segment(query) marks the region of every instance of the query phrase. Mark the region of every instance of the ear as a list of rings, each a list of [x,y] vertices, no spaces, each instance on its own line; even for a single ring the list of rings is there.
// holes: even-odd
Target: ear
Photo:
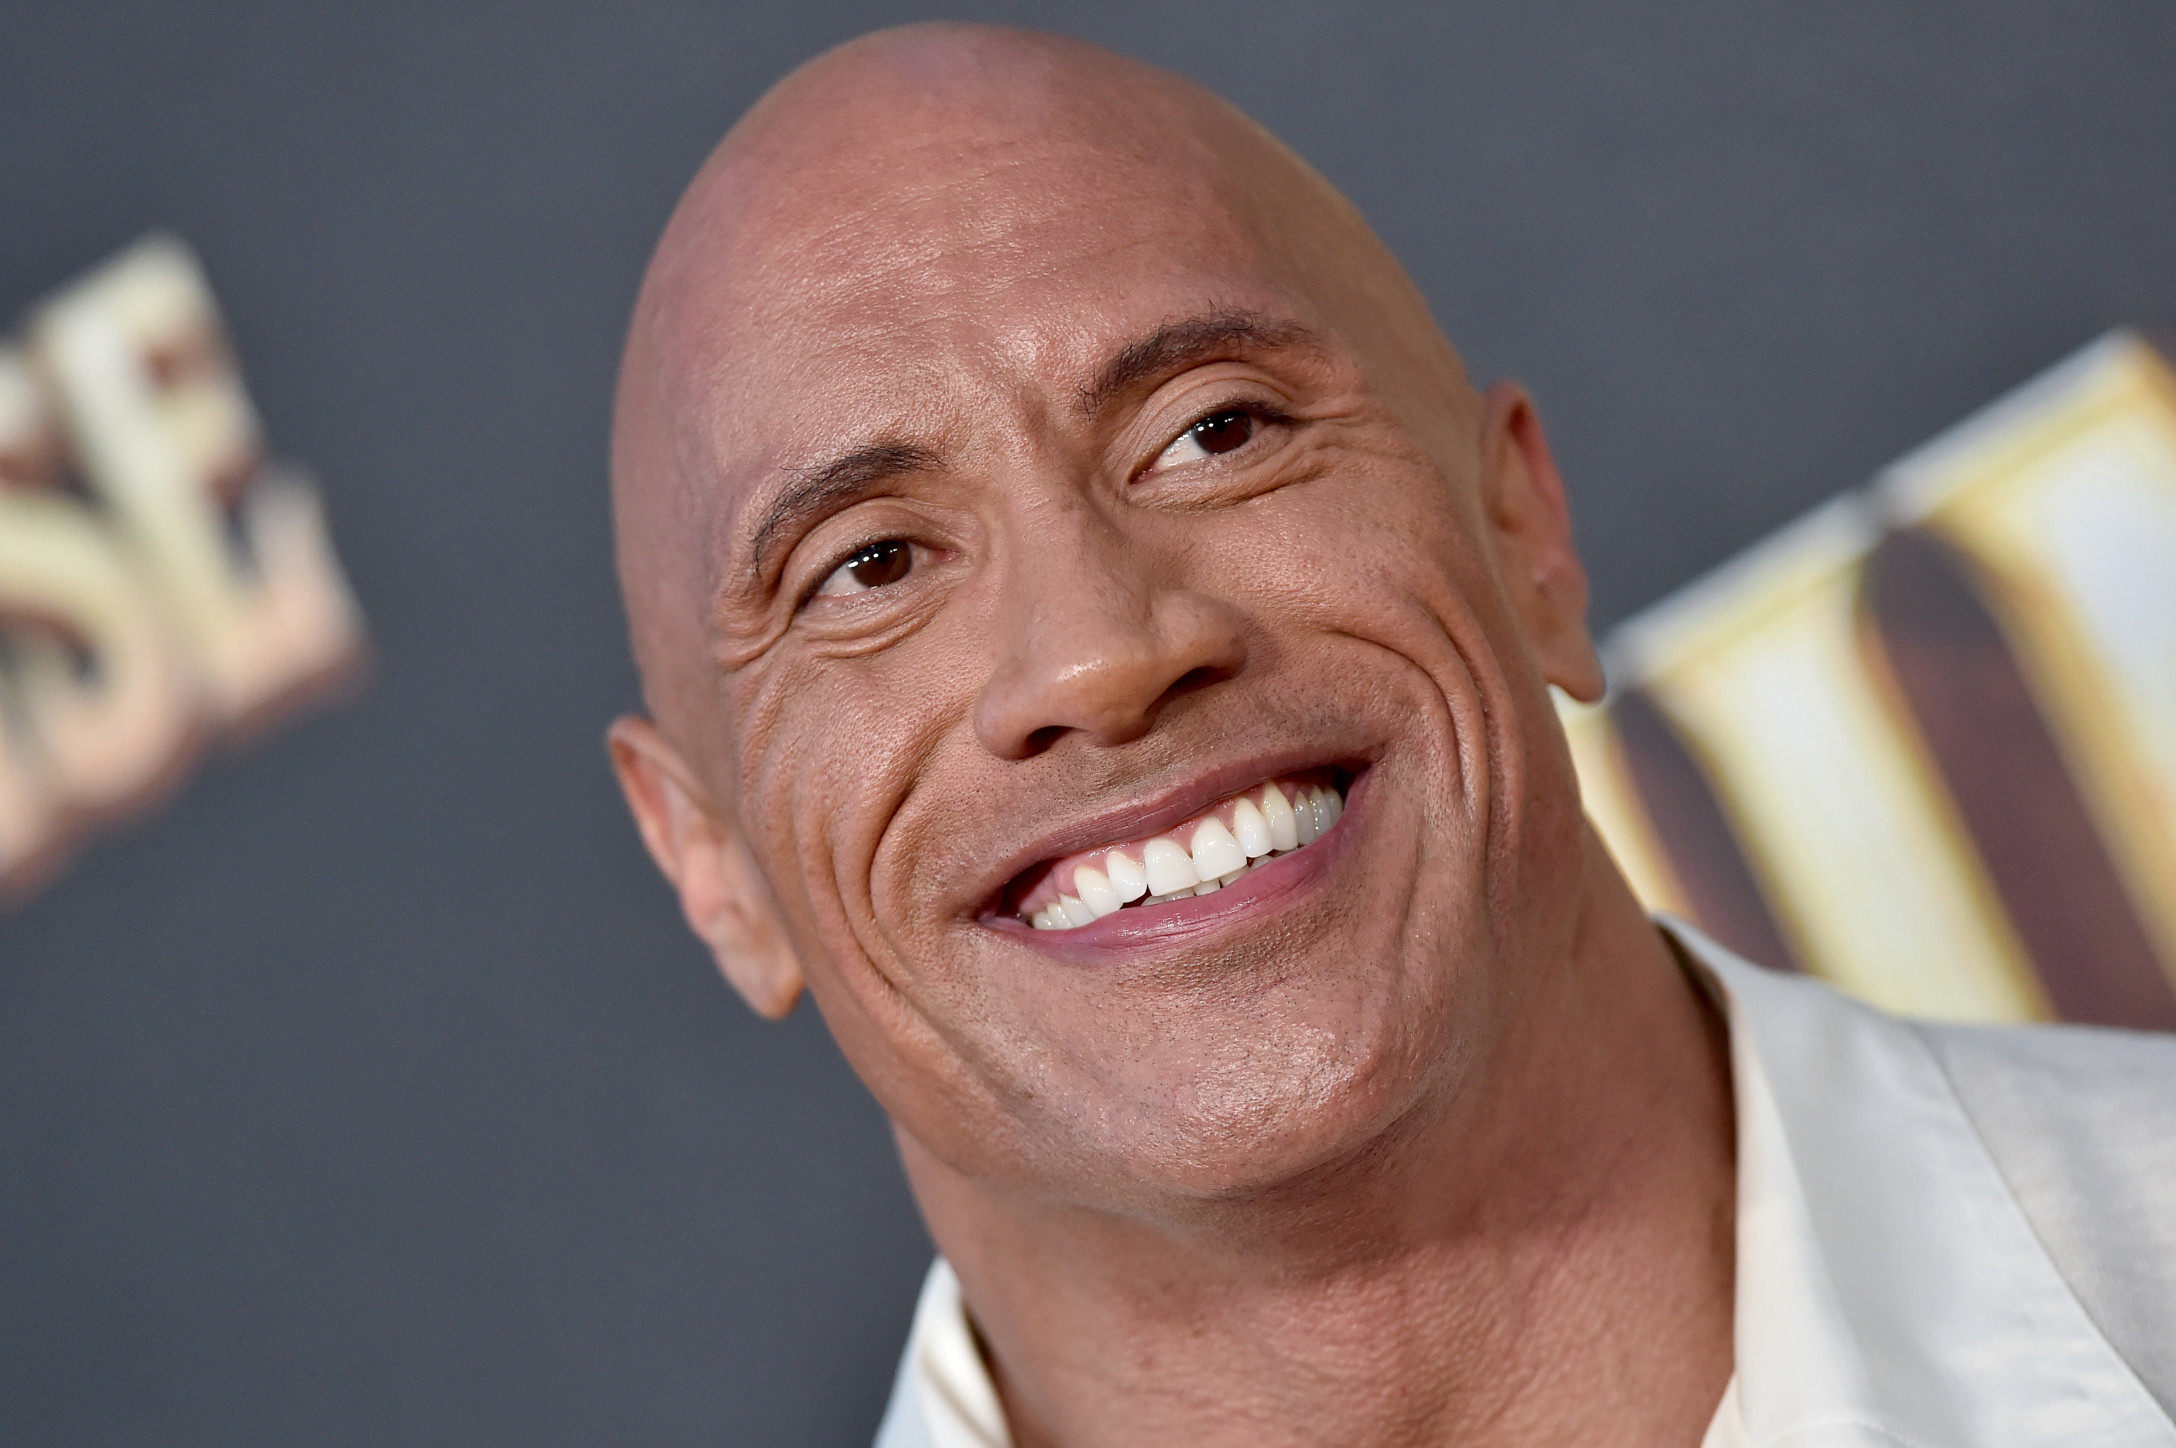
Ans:
[[[1482,435],[1483,501],[1501,576],[1547,680],[1578,700],[1592,703],[1602,697],[1604,682],[1596,651],[1586,628],[1587,582],[1572,542],[1570,518],[1562,484],[1531,398],[1515,384],[1497,383],[1485,393]]]
[[[629,715],[614,722],[608,733],[608,748],[620,782],[650,855],[677,891],[689,926],[710,948],[726,978],[757,1013],[775,1019],[790,1011],[805,984],[801,965],[786,938],[773,897],[737,827],[722,819],[679,755],[647,719]]]

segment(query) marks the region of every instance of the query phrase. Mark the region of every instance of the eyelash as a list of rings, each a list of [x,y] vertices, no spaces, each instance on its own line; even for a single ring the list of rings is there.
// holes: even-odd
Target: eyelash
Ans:
[[[887,542],[899,542],[911,548],[915,546],[910,539],[895,533],[877,533],[832,553],[827,562],[821,565],[802,589],[796,603],[796,610],[804,609],[818,594],[826,582],[861,555]]]
[[[1290,425],[1294,419],[1274,406],[1242,396],[1215,405],[1199,413],[1184,427],[1170,437],[1156,452],[1157,458],[1204,423],[1223,415],[1233,413],[1244,414],[1265,425]],[[1251,436],[1236,452],[1251,447],[1257,439]],[[1219,458],[1231,455],[1212,455]],[[1148,466],[1153,468],[1154,458]]]

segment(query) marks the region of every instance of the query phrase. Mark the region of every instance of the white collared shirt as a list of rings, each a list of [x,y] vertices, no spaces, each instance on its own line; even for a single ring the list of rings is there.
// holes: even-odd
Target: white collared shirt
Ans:
[[[2052,1263],[1934,1056],[1912,1029],[1807,980],[1752,967],[1676,921],[1667,926],[1709,976],[1728,1019],[1739,1143],[1734,1373],[1702,1448],[2022,1448],[2028,1445],[2176,1448],[2176,1426],[2105,1338]],[[1011,1448],[1001,1406],[974,1343],[956,1278],[942,1258],[930,1270],[876,1448]]]

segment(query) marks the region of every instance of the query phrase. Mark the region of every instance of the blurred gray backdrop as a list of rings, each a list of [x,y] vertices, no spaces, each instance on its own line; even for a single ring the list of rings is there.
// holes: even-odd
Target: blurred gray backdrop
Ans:
[[[368,691],[249,752],[215,759],[155,818],[93,845],[62,880],[0,922],[0,1440],[10,1444],[863,1444],[876,1423],[928,1249],[876,1113],[808,1010],[774,1027],[745,1014],[686,935],[622,813],[599,741],[635,696],[609,564],[604,482],[607,400],[625,311],[671,199],[719,133],[785,68],[862,29],[934,13],[886,2],[135,6],[14,4],[0,58],[0,310],[10,314],[151,226],[173,227],[200,248],[276,447],[316,468],[380,657]],[[1657,597],[2113,324],[2176,315],[2176,11],[2165,5],[1134,3],[957,6],[946,13],[1068,30],[1198,77],[1256,114],[1350,192],[1401,256],[1482,377],[1518,376],[1537,392],[1572,490],[1602,625]]]

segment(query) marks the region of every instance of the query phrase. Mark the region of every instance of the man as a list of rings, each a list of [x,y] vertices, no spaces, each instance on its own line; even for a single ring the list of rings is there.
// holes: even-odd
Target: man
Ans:
[[[649,716],[615,725],[611,752],[646,841],[730,981],[762,1013],[786,1012],[804,987],[894,1124],[909,1179],[940,1249],[880,1443],[975,1444],[2174,1443],[2168,1297],[2176,1184],[2167,1044],[2106,1034],[1980,1035],[1908,1027],[1649,923],[1586,822],[1547,686],[1600,693],[1562,489],[1531,401],[1514,386],[1475,392],[1410,282],[1343,199],[1265,133],[1200,89],[1078,43],[947,25],[868,36],[789,76],[733,129],[675,211],[637,303],[617,403],[613,467],[621,569]]]

